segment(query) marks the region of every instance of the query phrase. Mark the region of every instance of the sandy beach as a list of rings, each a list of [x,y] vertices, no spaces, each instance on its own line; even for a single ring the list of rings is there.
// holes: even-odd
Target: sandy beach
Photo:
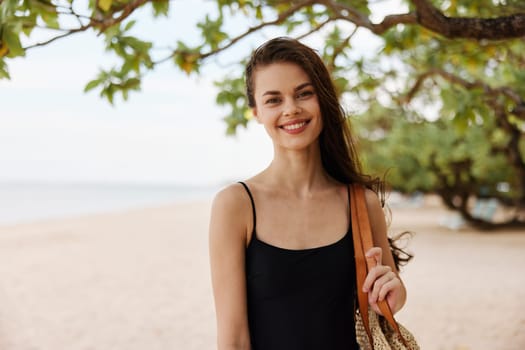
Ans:
[[[5,226],[0,226],[0,350],[98,350],[215,349],[215,319],[209,273],[207,235],[210,202],[202,201],[162,207]],[[396,317],[415,334],[424,350],[525,350],[525,233],[516,231],[480,233],[470,229],[451,230],[439,224],[448,212],[433,200],[420,207],[393,207],[392,232],[408,229],[417,232],[408,247],[416,256],[403,270],[402,275],[408,289],[408,303]]]

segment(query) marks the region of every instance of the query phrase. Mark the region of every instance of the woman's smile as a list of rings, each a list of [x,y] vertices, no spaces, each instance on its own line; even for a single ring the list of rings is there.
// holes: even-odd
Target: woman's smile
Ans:
[[[306,129],[306,127],[310,120],[294,120],[296,121],[291,121],[279,126],[281,129],[290,134],[296,134],[300,133]]]

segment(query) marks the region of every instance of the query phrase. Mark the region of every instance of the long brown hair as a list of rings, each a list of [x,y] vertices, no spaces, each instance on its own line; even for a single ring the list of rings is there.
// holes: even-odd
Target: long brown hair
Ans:
[[[325,170],[332,177],[342,183],[360,183],[377,190],[378,181],[363,173],[356,146],[355,140],[351,132],[350,123],[340,103],[332,80],[329,72],[321,58],[314,50],[294,39],[286,37],[279,37],[268,41],[254,51],[246,67],[245,75],[246,79],[246,90],[249,107],[255,107],[254,90],[254,74],[257,67],[265,66],[279,62],[287,62],[295,64],[302,68],[309,77],[317,95],[322,116],[323,128],[319,137],[319,141],[322,163]]]
[[[253,52],[245,70],[246,92],[249,107],[255,107],[254,88],[254,75],[257,67],[266,66],[275,63],[284,62],[296,64],[303,69],[310,79],[318,98],[323,125],[319,138],[320,151],[323,168],[334,179],[344,184],[357,183],[364,185],[380,195],[382,205],[384,205],[384,181],[376,177],[371,177],[363,172],[356,145],[356,140],[352,133],[350,121],[340,103],[330,73],[319,55],[311,48],[292,38],[284,37],[278,37],[268,41],[259,47]],[[393,240],[389,238],[396,265],[407,262],[412,256],[402,251],[393,244]]]

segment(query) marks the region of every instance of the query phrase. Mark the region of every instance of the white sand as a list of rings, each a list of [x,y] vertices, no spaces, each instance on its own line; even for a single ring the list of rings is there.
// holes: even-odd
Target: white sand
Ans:
[[[448,213],[439,206],[432,205],[419,209],[397,209],[394,214],[393,229],[409,229],[417,232],[409,247],[416,255],[413,261],[406,266],[402,275],[408,290],[407,306],[397,314],[397,320],[404,324],[417,335],[423,350],[483,350],[487,349],[508,350],[525,349],[525,274],[522,270],[525,266],[525,232],[520,231],[477,232],[468,228],[454,231],[439,226],[439,223]]]
[[[148,349],[213,349],[215,344],[215,321],[208,266],[207,229],[210,205],[206,202],[167,206],[158,208],[0,227],[0,350]],[[393,230],[410,229],[418,232],[409,247],[417,256],[405,269],[403,276],[409,292],[408,304],[398,315],[398,319],[414,332],[424,350],[525,350],[525,238],[525,234],[516,232],[476,233],[472,230],[452,231],[440,227],[438,223],[445,212],[440,206],[429,205],[418,209],[394,209]]]

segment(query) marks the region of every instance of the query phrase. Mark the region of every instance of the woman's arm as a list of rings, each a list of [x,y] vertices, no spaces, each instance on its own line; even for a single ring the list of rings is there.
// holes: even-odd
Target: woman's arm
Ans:
[[[370,249],[366,254],[369,257],[374,257],[378,265],[370,270],[365,280],[363,288],[368,293],[370,306],[378,313],[382,314],[377,306],[377,301],[386,298],[393,314],[401,309],[405,303],[406,299],[406,289],[400,278],[391,252],[387,234],[387,226],[383,209],[377,196],[372,190],[366,190],[365,194],[371,227],[374,244],[374,248]]]
[[[219,350],[250,350],[250,341],[247,317],[245,272],[245,255],[247,231],[247,225],[251,212],[250,203],[240,185],[231,185],[217,194],[212,205],[209,233],[209,241],[211,273],[217,320],[217,342]]]

